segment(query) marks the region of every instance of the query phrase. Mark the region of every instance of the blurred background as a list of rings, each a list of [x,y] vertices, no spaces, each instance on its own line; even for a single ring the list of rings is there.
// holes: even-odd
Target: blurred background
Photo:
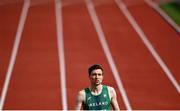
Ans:
[[[102,65],[105,72],[103,85],[104,84],[114,87],[117,93],[118,101],[120,109],[127,110],[180,110],[180,30],[180,0],[0,0],[0,109],[13,110],[45,110],[74,109],[76,95],[78,91],[90,85],[89,82],[87,68],[93,64],[97,63]]]

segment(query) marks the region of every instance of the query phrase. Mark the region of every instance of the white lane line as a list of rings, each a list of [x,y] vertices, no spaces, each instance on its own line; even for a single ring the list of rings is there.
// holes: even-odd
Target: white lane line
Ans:
[[[152,1],[148,0],[145,0],[146,3],[151,7],[157,11],[168,23],[179,33],[180,33],[180,28],[168,15],[163,11],[161,10],[163,9],[159,8],[159,6]]]
[[[114,61],[109,48],[108,45],[107,40],[106,42],[105,36],[103,32],[102,28],[99,21],[95,10],[93,4],[91,0],[86,0],[87,9],[88,9],[90,16],[93,22],[93,24],[97,32],[98,36],[99,39],[102,46],[103,50],[105,53],[105,54],[110,66],[113,73],[113,75],[115,79],[120,92],[121,92],[122,96],[123,99],[126,106],[128,110],[132,110],[130,103],[126,94],[126,92],[121,81],[120,75],[117,69]]]
[[[30,2],[29,0],[25,0],[23,6],[21,14],[20,19],[18,26],[17,31],[15,38],[14,44],[13,46],[12,53],[10,59],[9,65],[7,71],[5,80],[2,91],[0,103],[0,110],[4,109],[3,108],[6,97],[6,96],[8,89],[9,84],[11,77],[13,69],[16,59],[16,58],[18,51],[19,46],[22,35],[22,34],[24,27],[24,26],[28,12],[29,6],[30,6]]]
[[[165,73],[166,75],[169,79],[180,95],[180,87],[176,80],[173,76],[173,75],[169,69],[158,54],[155,49],[147,38],[147,37],[142,30],[135,20],[126,7],[124,3],[120,0],[115,0],[118,6],[122,11],[124,15],[125,15],[128,20],[133,27],[135,31],[139,34],[139,36],[145,45],[151,53],[155,59],[159,64]]]
[[[63,108],[63,110],[67,110],[67,98],[66,83],[66,78],[65,73],[66,75],[65,60],[64,48],[63,33],[63,28],[62,13],[62,5],[60,0],[56,0],[55,3],[55,7],[56,21],[57,37],[58,51],[60,67],[59,70],[60,68],[60,75],[61,79],[60,77],[61,83],[61,93]]]

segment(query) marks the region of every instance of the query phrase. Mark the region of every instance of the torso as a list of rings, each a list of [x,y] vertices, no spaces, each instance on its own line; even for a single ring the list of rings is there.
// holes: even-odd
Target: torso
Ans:
[[[96,95],[92,94],[91,90],[88,88],[87,88],[83,91],[85,91],[85,99],[84,103],[83,107],[84,105],[83,109],[88,110],[110,110],[110,105],[111,107],[110,102],[110,97],[108,89],[108,87],[104,85],[102,86],[102,90],[100,94]]]

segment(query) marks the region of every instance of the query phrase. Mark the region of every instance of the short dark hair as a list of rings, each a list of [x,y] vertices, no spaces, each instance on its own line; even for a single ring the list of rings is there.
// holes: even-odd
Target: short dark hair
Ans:
[[[93,64],[93,65],[89,67],[88,71],[89,75],[90,75],[93,70],[97,69],[101,69],[103,73],[103,69],[101,65],[97,64]]]

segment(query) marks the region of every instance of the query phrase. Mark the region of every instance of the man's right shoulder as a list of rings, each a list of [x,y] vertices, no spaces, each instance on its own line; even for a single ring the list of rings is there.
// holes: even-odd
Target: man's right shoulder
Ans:
[[[81,90],[77,93],[80,95],[84,95],[85,94],[85,90],[83,90],[85,89]]]
[[[85,90],[83,89],[82,91],[81,89],[78,93],[78,98],[83,99],[81,100],[85,100]]]

